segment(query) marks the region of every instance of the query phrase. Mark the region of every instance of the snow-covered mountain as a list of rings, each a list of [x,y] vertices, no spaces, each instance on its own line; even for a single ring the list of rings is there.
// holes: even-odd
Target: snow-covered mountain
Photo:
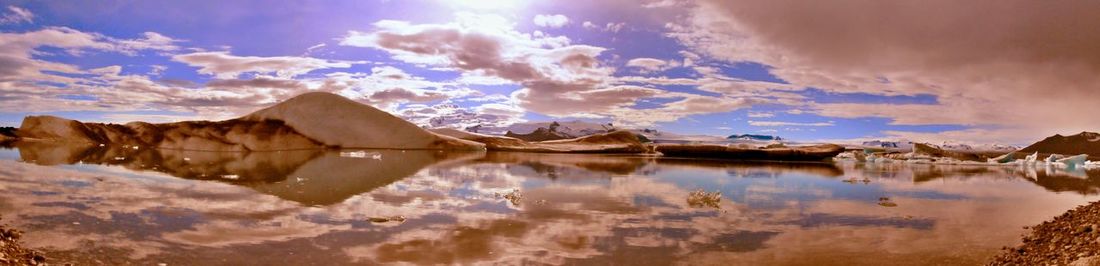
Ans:
[[[889,141],[875,140],[873,141],[866,141],[861,144],[861,146],[875,148],[881,148],[893,150],[903,150],[907,151],[913,149],[914,143],[911,141],[902,140],[900,141]]]
[[[670,132],[656,130],[654,129],[634,129],[630,131],[636,134],[641,135],[654,142],[725,142],[725,139],[719,136],[699,135],[687,135]]]
[[[550,128],[551,124],[557,124],[556,131],[558,132],[577,137],[609,132],[617,129],[612,123],[603,124],[573,120],[575,121],[558,122],[554,121],[544,122],[529,122],[517,123],[504,127],[502,131],[510,131],[519,134],[526,134],[531,133],[540,128]]]
[[[938,148],[949,151],[962,151],[985,152],[1010,152],[1015,151],[1021,148],[1012,145],[996,144],[986,144],[972,145],[961,143],[949,142],[945,142],[937,146]]]

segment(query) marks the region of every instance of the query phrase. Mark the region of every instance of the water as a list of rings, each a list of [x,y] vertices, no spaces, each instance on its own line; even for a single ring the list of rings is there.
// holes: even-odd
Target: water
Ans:
[[[1100,173],[989,167],[734,162],[622,156],[485,153],[380,150],[361,153],[302,151],[239,154],[23,145],[17,149],[0,151],[0,211],[4,222],[24,230],[26,245],[46,251],[51,263],[171,265],[322,265],[411,263],[418,264],[576,264],[659,265],[663,264],[782,265],[877,265],[980,264],[1005,246],[1017,244],[1025,226],[1036,224],[1075,206],[1098,199]],[[721,193],[721,201],[713,206],[688,204],[689,193],[699,190]]]

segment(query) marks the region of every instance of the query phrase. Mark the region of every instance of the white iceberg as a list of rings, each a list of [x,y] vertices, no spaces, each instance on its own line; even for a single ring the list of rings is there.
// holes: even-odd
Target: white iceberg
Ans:
[[[1088,155],[1086,154],[1082,154],[1074,156],[1068,157],[1059,160],[1056,162],[1064,164],[1066,169],[1074,169],[1080,166],[1084,166],[1086,162]]]
[[[376,160],[382,160],[382,154],[377,152],[355,151],[351,151],[349,152],[340,152],[339,155],[340,157],[355,158],[370,158]]]
[[[1010,152],[995,158],[989,159],[988,162],[991,163],[997,163],[1002,164],[1009,163],[1015,161],[1014,155],[1015,154]]]
[[[1035,152],[1031,155],[1029,155],[1025,157],[1025,164],[1029,165],[1033,165],[1037,162],[1038,158],[1038,152]]]
[[[1045,161],[1048,164],[1053,164],[1053,163],[1057,162],[1057,160],[1064,158],[1064,156],[1059,154],[1052,154],[1046,158]]]

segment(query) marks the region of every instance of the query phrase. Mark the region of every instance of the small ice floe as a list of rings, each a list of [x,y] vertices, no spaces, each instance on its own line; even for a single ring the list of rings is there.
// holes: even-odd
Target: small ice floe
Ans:
[[[117,161],[121,161],[127,159],[124,157],[114,157],[113,159]]]
[[[191,161],[191,158],[187,157],[184,157],[183,160],[186,161]]]
[[[351,151],[349,152],[340,152],[340,157],[355,158],[368,158],[376,160],[382,160],[382,154],[377,152],[355,151]]]
[[[503,199],[504,198],[510,201],[514,206],[518,206],[522,200],[523,196],[519,190],[520,189],[514,189],[513,191],[507,194],[503,195]]]
[[[404,222],[406,219],[406,217],[401,215],[396,215],[398,216],[380,217],[372,217],[368,219],[370,222],[375,223],[399,222]]]
[[[237,180],[241,177],[239,175],[231,174],[227,175],[221,175],[220,178],[224,179],[233,180]]]
[[[134,150],[138,150],[139,148],[139,146],[132,146],[133,151]]]
[[[105,147],[106,145],[101,143],[101,144],[98,145],[98,147]]]
[[[705,207],[720,208],[721,193],[717,191],[713,192],[707,192],[701,189],[699,189],[689,193],[687,200],[687,203],[692,207]]]
[[[895,207],[899,205],[895,203],[888,197],[880,197],[878,202],[877,204],[881,206],[888,207]]]

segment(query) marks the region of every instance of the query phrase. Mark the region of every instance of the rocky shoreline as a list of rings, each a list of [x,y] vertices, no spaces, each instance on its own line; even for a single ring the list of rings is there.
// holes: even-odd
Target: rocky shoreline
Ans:
[[[988,265],[1070,265],[1085,266],[1100,265],[1100,202],[1092,202],[1092,203],[1078,207],[1054,218],[1031,228],[1031,232],[1023,237],[1023,244],[1013,247],[1004,247],[1002,254],[994,257]]]
[[[18,230],[8,228],[0,223],[0,265],[4,266],[13,265],[45,265],[46,259],[40,252],[22,247],[18,242],[23,233]]]

